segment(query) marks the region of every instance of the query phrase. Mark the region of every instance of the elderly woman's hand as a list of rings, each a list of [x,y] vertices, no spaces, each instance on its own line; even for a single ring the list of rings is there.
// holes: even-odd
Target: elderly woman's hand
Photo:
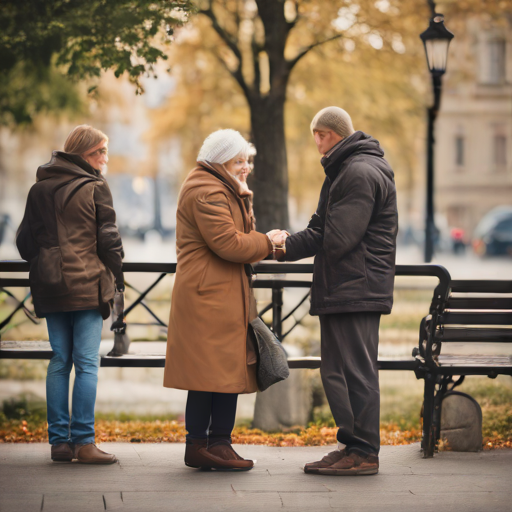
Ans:
[[[285,230],[275,229],[268,232],[267,235],[274,246],[283,246],[287,237],[291,235]]]
[[[279,229],[274,229],[266,233],[266,235],[272,242],[272,238],[277,234],[281,232],[281,230]]]
[[[277,246],[281,246],[280,247],[284,246],[286,239],[290,235],[287,231],[283,230],[274,235],[272,238],[272,242]]]
[[[251,171],[252,170],[248,167],[247,167],[240,173],[239,177],[239,181],[243,183],[245,183],[247,182],[247,178]]]

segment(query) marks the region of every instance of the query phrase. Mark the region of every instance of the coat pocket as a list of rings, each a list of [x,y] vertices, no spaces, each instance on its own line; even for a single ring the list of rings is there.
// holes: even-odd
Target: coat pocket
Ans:
[[[207,261],[201,276],[198,288],[199,294],[214,292],[228,293],[232,289],[233,271],[234,264],[215,255],[212,255]]]
[[[30,278],[31,284],[39,290],[45,295],[50,296],[58,296],[67,294],[69,290],[64,278],[63,271],[63,264],[61,251],[60,247],[53,247],[49,248],[41,248],[38,255],[31,263],[31,274]]]
[[[340,300],[339,294],[343,294],[348,291],[355,290],[363,291],[367,286],[366,264],[364,256],[359,253],[353,253],[348,255],[343,259],[339,261],[329,261],[327,268],[327,288],[330,295],[335,295],[336,300]]]

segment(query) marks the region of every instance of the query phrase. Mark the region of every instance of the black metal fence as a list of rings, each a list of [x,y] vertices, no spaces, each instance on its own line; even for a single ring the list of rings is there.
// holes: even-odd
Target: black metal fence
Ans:
[[[262,262],[254,266],[255,275],[252,284],[255,289],[271,289],[271,302],[259,311],[260,317],[271,310],[272,316],[271,329],[282,342],[296,326],[300,325],[307,313],[296,320],[293,316],[304,302],[308,299],[312,282],[313,263],[284,263]],[[137,307],[143,307],[154,321],[143,325],[157,325],[163,328],[167,328],[166,322],[158,316],[146,301],[149,293],[168,275],[175,274],[177,263],[124,263],[123,267],[127,287],[136,293],[136,299],[125,308],[126,325],[130,326],[130,313]],[[14,303],[12,309],[4,319],[0,320],[0,339],[13,326],[18,325],[12,323],[16,314],[22,311],[28,320],[35,323],[39,321],[29,306],[30,295],[28,278],[10,278],[0,277],[0,291],[6,293]],[[397,265],[395,276],[431,276],[439,278],[439,283],[434,292],[430,313],[435,312],[436,306],[445,301],[449,292],[450,276],[446,268],[436,265]],[[287,314],[283,317],[283,293],[285,288],[301,288],[307,290],[297,303],[290,308]],[[21,261],[0,261],[0,273],[28,273],[29,263]],[[157,275],[145,289],[141,290],[130,284],[129,273],[148,273]],[[28,290],[20,300],[8,288],[24,288]],[[295,321],[290,329],[283,333],[283,323],[293,317]],[[296,279],[301,274],[303,279]]]

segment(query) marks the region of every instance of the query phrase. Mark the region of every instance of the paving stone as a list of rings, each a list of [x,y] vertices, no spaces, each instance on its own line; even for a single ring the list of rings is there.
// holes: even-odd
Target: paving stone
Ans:
[[[307,508],[313,512],[317,510],[330,509],[330,492],[292,492],[294,493],[286,492],[280,492],[279,494],[283,507],[292,509]]]
[[[418,445],[383,447],[380,455],[381,467],[379,475],[360,477],[346,477],[307,475],[302,470],[303,462],[318,459],[333,447],[273,448],[247,445],[234,447],[243,456],[259,459],[254,471],[239,473],[201,471],[185,467],[183,463],[184,444],[164,444],[103,443],[102,448],[117,455],[121,462],[110,466],[52,463],[49,458],[49,446],[45,444],[0,444],[0,512],[30,512],[47,511],[93,512],[97,510],[119,510],[123,512],[146,512],[173,511],[272,512],[278,510],[300,512],[320,512],[334,508],[341,511],[384,512],[468,512],[488,510],[503,512],[511,510],[512,450],[499,450],[476,453],[441,452],[432,459],[422,459]]]
[[[103,494],[104,506],[105,510],[117,510],[124,507],[124,503],[123,496],[122,492],[111,492]]]
[[[105,512],[105,505],[102,492],[69,492],[55,493],[53,492],[45,493],[43,503],[41,508],[41,512]]]
[[[123,493],[124,510],[149,510],[144,508],[146,503],[151,503],[151,512],[177,510],[181,512],[216,511],[222,512],[226,511],[267,511],[278,510],[283,506],[278,492],[248,493],[250,494],[232,491],[226,492],[193,493],[193,491],[188,492],[131,493],[133,492]]]
[[[25,492],[21,493],[12,493],[8,486],[0,485],[0,512],[7,512],[13,511],[20,512],[40,512],[43,500],[43,495],[38,493],[29,493]]]

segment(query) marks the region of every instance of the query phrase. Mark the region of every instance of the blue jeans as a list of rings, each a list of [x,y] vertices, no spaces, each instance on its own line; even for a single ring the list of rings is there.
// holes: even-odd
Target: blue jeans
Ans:
[[[46,315],[50,343],[54,354],[49,363],[46,382],[47,404],[47,413],[49,440],[51,445],[67,442],[83,444],[95,443],[94,418],[99,362],[99,351],[103,321],[101,314],[96,310],[79,311],[54,313]],[[75,380],[73,390],[71,419],[69,409],[69,383],[71,368],[75,364]]]

